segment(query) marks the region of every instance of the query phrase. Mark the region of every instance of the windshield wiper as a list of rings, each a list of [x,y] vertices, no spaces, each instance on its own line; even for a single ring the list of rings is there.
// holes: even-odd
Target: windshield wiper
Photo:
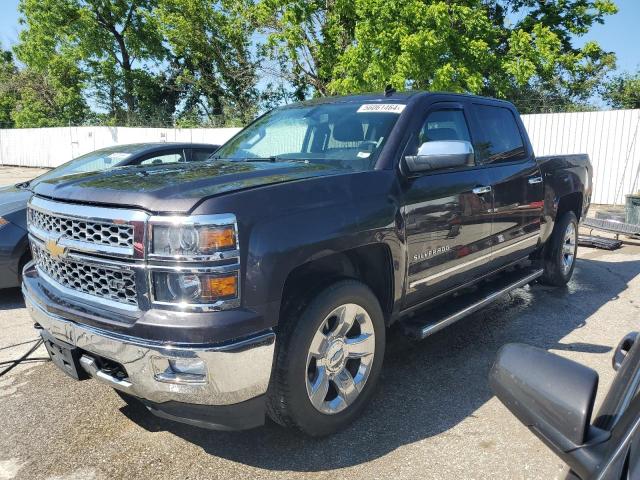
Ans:
[[[238,158],[224,157],[212,157],[211,160],[221,160],[225,161],[244,162],[275,162],[281,160],[281,159],[275,156],[269,157],[242,157]]]

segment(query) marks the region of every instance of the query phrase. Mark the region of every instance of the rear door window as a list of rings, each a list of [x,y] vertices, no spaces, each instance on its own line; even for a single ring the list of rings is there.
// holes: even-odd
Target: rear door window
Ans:
[[[144,158],[140,163],[140,165],[158,165],[165,164],[180,163],[185,162],[187,157],[184,149],[179,149],[175,150],[167,150],[153,154]]]
[[[197,148],[199,149],[192,149],[191,161],[194,162],[204,161],[208,159],[215,150],[216,149],[203,149]]]
[[[478,133],[474,146],[476,157],[481,163],[494,163],[518,161],[527,157],[523,139],[512,111],[508,108],[486,105],[474,104],[473,107]]]

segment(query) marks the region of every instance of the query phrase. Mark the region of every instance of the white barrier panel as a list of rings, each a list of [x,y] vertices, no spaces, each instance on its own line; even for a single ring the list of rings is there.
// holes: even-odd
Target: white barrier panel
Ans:
[[[588,153],[594,166],[594,190],[592,202],[606,204],[624,204],[624,195],[640,189],[639,175],[640,171],[640,110],[615,110],[608,111],[523,115],[523,120],[537,155]],[[185,142],[222,144],[240,129],[234,128],[209,128],[189,129],[106,127],[61,127],[57,128],[0,130],[0,165],[9,165],[43,167],[55,167],[70,159],[97,149],[119,144],[146,142]]]
[[[188,129],[154,128],[104,127],[60,127],[56,128],[26,129],[8,129],[0,130],[0,165],[11,165],[33,167],[56,167],[73,158],[98,149],[120,144],[155,142],[180,142],[222,144],[237,132],[240,128],[208,128]]]
[[[522,115],[523,121],[537,155],[569,154],[574,153],[588,153],[594,168],[594,191],[592,201],[599,204],[624,204],[624,196],[640,189],[639,175],[640,169],[640,110],[630,110]]]

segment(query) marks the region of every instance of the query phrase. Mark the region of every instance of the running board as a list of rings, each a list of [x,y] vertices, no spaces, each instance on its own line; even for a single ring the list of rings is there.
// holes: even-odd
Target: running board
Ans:
[[[491,303],[500,297],[517,288],[523,287],[543,275],[543,270],[536,268],[527,268],[504,273],[469,293],[463,293],[431,309],[422,312],[409,319],[402,321],[402,329],[407,336],[419,340],[427,337],[472,313],[477,311]],[[417,317],[430,318],[427,323],[419,321]]]

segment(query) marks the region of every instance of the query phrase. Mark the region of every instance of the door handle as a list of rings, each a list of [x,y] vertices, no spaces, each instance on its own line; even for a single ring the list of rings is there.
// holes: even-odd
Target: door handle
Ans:
[[[623,338],[615,350],[614,355],[612,359],[612,363],[613,369],[617,371],[621,366],[625,358],[633,346],[635,342],[640,340],[640,334],[637,332],[631,332]]]
[[[472,192],[477,195],[483,195],[483,194],[491,192],[492,188],[491,186],[480,186],[472,189]]]
[[[538,184],[543,182],[543,178],[540,176],[536,176],[538,177],[531,177],[528,179],[528,183],[533,185],[534,184]]]

